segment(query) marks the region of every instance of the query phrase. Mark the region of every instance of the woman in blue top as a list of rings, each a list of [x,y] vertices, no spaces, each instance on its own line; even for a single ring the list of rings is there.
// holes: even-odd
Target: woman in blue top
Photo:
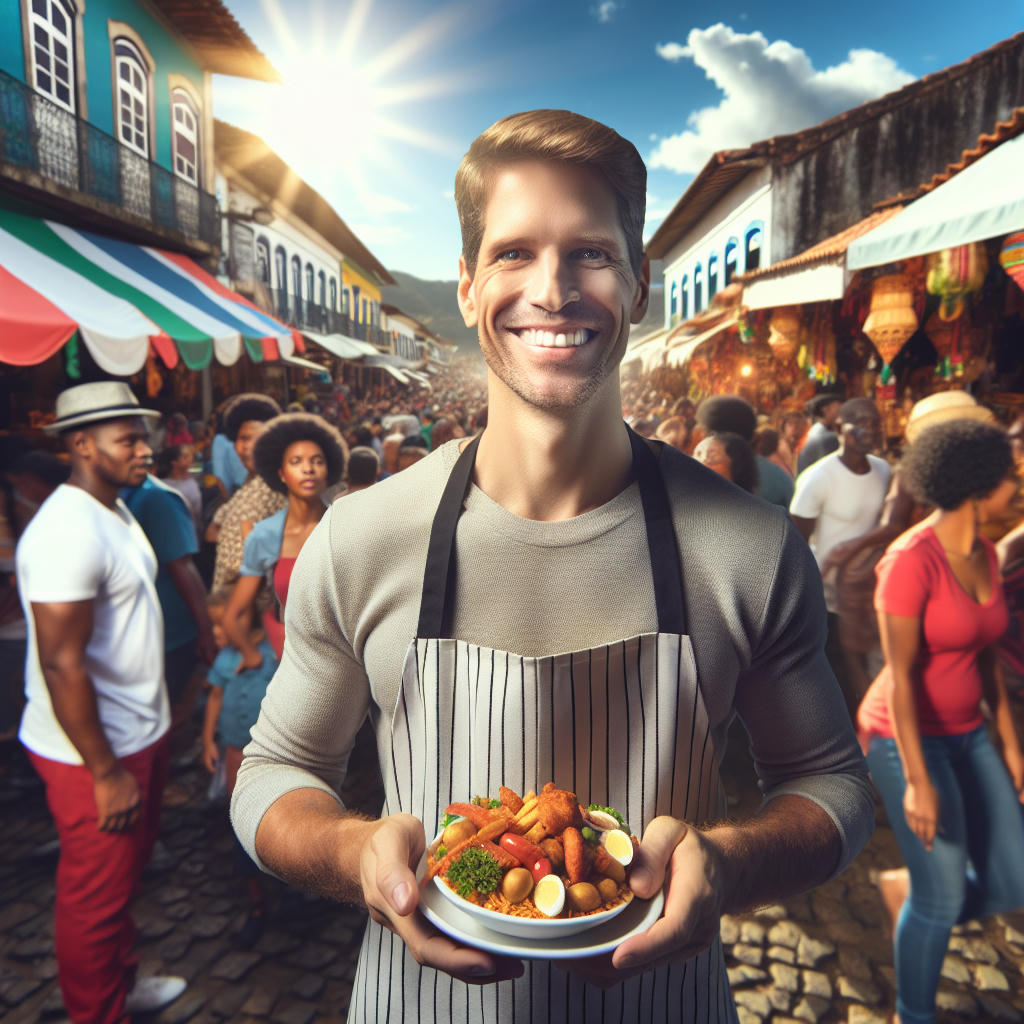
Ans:
[[[246,540],[240,574],[223,618],[224,630],[233,646],[242,653],[238,672],[261,666],[264,657],[243,626],[250,619],[261,584],[266,578],[275,596],[277,605],[264,613],[263,626],[275,654],[280,659],[284,641],[283,613],[292,569],[303,544],[327,509],[321,495],[341,478],[347,461],[347,448],[339,432],[316,414],[288,413],[271,420],[254,448],[254,467],[270,488],[288,495],[288,504],[280,512],[256,523]]]

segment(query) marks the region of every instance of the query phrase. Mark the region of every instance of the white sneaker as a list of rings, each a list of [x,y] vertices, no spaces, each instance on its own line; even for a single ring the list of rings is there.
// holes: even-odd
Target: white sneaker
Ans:
[[[154,1012],[173,1002],[183,993],[187,986],[185,979],[180,977],[156,975],[136,978],[134,986],[127,996],[125,1003],[125,1012],[130,1014]]]

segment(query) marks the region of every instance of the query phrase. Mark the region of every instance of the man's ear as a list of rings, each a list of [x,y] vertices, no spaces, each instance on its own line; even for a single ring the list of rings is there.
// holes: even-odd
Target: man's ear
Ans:
[[[466,265],[464,254],[460,254],[459,261],[459,277],[457,293],[458,304],[467,328],[475,327],[477,323],[477,314],[472,289],[473,280]]]
[[[69,452],[76,454],[80,457],[89,457],[93,448],[93,439],[92,435],[88,430],[80,429],[71,432],[67,438],[66,442],[66,446]]]
[[[644,255],[637,279],[637,289],[635,301],[630,316],[630,322],[636,324],[642,321],[647,311],[650,291],[650,266],[649,259]]]

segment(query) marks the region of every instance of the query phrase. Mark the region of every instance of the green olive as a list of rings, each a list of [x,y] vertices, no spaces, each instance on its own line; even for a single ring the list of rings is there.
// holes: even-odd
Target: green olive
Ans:
[[[442,835],[442,842],[450,849],[459,843],[467,839],[476,834],[477,828],[472,822],[467,819],[460,819],[446,827]]]
[[[525,899],[531,892],[534,884],[530,871],[523,867],[510,869],[504,876],[501,887],[502,895],[511,903],[518,903]]]
[[[612,878],[606,877],[602,877],[597,884],[597,888],[600,894],[603,903],[608,903],[617,899],[619,890],[618,884]]]
[[[567,898],[573,910],[584,912],[589,912],[595,910],[601,906],[602,900],[598,889],[590,883],[581,882],[570,886],[567,892]]]

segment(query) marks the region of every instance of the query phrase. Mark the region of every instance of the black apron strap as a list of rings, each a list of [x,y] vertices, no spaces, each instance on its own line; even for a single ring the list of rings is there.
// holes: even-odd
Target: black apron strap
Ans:
[[[658,632],[685,636],[687,630],[679,551],[675,536],[668,497],[659,468],[662,443],[656,456],[644,440],[628,428],[633,457],[633,473],[639,485],[643,507],[658,619]],[[449,477],[432,524],[423,583],[417,637],[423,639],[439,639],[451,635],[452,594],[455,571],[455,537],[457,524],[472,474],[480,435],[477,435],[462,451]]]

